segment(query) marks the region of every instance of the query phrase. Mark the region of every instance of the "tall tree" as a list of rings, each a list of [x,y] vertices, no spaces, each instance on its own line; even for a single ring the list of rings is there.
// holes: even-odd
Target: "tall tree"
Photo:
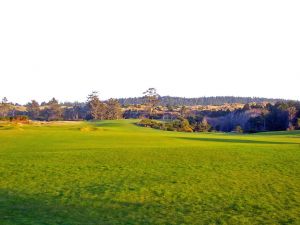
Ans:
[[[122,116],[122,112],[120,102],[119,104],[118,100],[114,99],[109,99],[107,102],[107,106],[106,111],[107,109],[106,115],[106,119],[110,119],[111,120],[116,119],[120,119]]]
[[[77,103],[74,103],[76,104],[72,107],[68,107],[64,109],[64,120],[81,120],[86,118],[87,112],[86,107],[85,105],[81,105]]]
[[[37,119],[39,117],[40,113],[40,107],[38,102],[34,100],[33,100],[27,104],[26,107],[28,114],[29,118],[33,119]]]
[[[160,101],[159,98],[160,97],[155,88],[150,88],[143,92],[144,96],[144,98],[146,101],[146,105],[148,113],[150,118],[152,117],[154,108],[158,105],[159,101]]]
[[[289,124],[288,129],[290,130],[294,130],[295,128],[294,124],[298,123],[297,122],[297,111],[296,107],[292,106],[290,107],[287,108],[287,109],[289,121]]]
[[[201,132],[206,132],[210,131],[211,127],[211,126],[208,122],[206,118],[204,117],[202,120],[202,122],[198,123],[195,129],[196,131]]]
[[[273,131],[287,130],[289,123],[289,115],[287,111],[283,109],[277,104],[275,106],[271,105],[269,108],[269,112],[266,117],[266,130]]]
[[[89,113],[92,119],[99,119],[101,120],[105,118],[106,107],[105,106],[100,100],[97,92],[93,91],[90,95],[89,94],[87,100],[87,104],[89,112]]]
[[[180,113],[181,117],[185,118],[187,115],[188,110],[186,106],[183,105],[180,109]]]
[[[54,98],[52,98],[47,104],[47,113],[48,115],[47,120],[61,120],[62,118],[62,113],[63,111],[57,100]]]
[[[0,115],[1,117],[5,117],[8,116],[9,111],[10,107],[10,106],[6,97],[4,97],[1,102],[0,105]]]

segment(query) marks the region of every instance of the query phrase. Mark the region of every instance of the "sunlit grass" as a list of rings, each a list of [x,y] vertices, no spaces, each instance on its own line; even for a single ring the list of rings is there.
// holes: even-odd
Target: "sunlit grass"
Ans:
[[[85,122],[75,123],[31,124],[17,127],[7,125],[0,126],[0,224],[300,224],[300,131],[246,135],[211,133],[189,133],[169,132],[138,127],[130,120],[90,123]]]

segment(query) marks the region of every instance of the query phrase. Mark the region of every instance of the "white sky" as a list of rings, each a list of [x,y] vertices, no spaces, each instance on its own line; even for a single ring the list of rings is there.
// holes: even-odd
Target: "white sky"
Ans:
[[[299,99],[300,69],[300,0],[247,0],[206,0],[202,1],[154,0],[149,1],[137,0],[82,1],[70,0],[32,1],[0,0],[0,97],[7,96],[10,101],[25,103],[30,100],[47,101],[53,96],[62,101],[85,101],[87,95],[94,90],[99,91],[101,99],[116,97],[141,96],[143,91],[149,87],[155,87],[161,95],[194,97],[226,95],[272,97]]]

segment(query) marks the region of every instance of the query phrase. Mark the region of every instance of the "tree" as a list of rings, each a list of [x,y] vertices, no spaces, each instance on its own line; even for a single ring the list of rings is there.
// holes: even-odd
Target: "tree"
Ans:
[[[47,103],[46,110],[46,119],[50,121],[55,120],[61,120],[62,118],[62,109],[58,102],[55,98],[53,98]]]
[[[155,107],[159,102],[159,95],[156,90],[155,88],[151,88],[147,89],[144,93],[143,91],[144,97],[144,98],[146,101],[147,110],[150,118],[152,117],[153,113],[153,111]]]
[[[265,119],[263,115],[262,115],[255,117],[251,117],[248,121],[245,127],[246,127],[245,130],[247,132],[253,133],[263,131],[265,130]]]
[[[85,105],[80,105],[82,104],[74,103],[76,104],[72,106],[74,107],[68,107],[64,109],[64,120],[81,120],[86,118],[87,114],[87,110]]]
[[[88,97],[87,100],[87,104],[89,113],[92,119],[100,119],[100,120],[104,119],[105,115],[105,106],[100,100],[97,92],[93,91]]]
[[[241,126],[239,125],[237,126],[236,127],[234,131],[237,133],[243,133],[243,130]]]
[[[26,107],[28,114],[28,116],[32,119],[37,119],[39,117],[40,113],[40,107],[38,102],[34,100],[33,100],[27,104]]]
[[[266,131],[266,119],[269,112],[267,109],[262,109],[261,116],[263,120],[263,129],[261,130]]]
[[[122,112],[120,102],[119,104],[118,100],[114,99],[109,99],[106,104],[107,105],[106,110],[106,119],[112,120],[116,119],[120,119],[122,116]]]
[[[188,120],[183,118],[184,117],[179,117],[178,119],[173,121],[174,122],[166,123],[166,129],[170,131],[173,130],[184,132],[193,132],[193,130],[191,126],[190,125]]]
[[[186,132],[193,132],[193,130],[191,126],[190,125],[188,120],[183,118],[184,119],[180,119],[181,123],[180,122],[180,127],[179,131]]]
[[[8,100],[5,96],[2,100],[2,104],[8,104]]]
[[[3,117],[9,116],[8,115],[10,107],[10,104],[9,106],[8,101],[6,97],[5,96],[2,100],[2,101],[0,105],[0,116]]]
[[[188,110],[186,106],[182,106],[180,109],[180,115],[184,118],[185,118]]]
[[[173,112],[173,106],[169,104],[166,105],[168,111]]]
[[[244,105],[243,110],[244,111],[250,110],[251,108],[249,104],[250,103],[248,103]]]
[[[297,121],[296,114],[297,116],[297,109],[293,106],[292,106],[288,108],[287,109],[289,121],[289,124],[288,129],[290,130],[294,130],[295,126],[294,128],[294,125]]]
[[[204,117],[200,123],[198,123],[195,129],[196,131],[201,132],[207,132],[211,130],[211,126],[208,122],[206,118]]]
[[[270,106],[269,111],[271,111],[267,114],[266,119],[266,130],[273,131],[287,130],[289,123],[289,115],[287,111],[286,110],[282,110],[280,106],[279,108],[278,105],[274,105],[276,106]]]

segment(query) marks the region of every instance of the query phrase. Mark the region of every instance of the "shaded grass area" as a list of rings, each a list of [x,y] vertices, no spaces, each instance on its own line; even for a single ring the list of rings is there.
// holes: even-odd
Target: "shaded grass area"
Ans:
[[[98,205],[88,206],[78,204],[76,205],[64,204],[57,200],[41,198],[28,195],[22,196],[18,196],[8,193],[8,191],[1,191],[0,196],[1,204],[0,202],[1,213],[0,211],[1,224],[37,224],[35,225],[44,224],[97,224],[118,224],[122,223],[127,224],[137,224],[138,221],[142,222],[146,224],[151,224],[151,217],[145,219],[143,215],[136,214],[140,207],[145,207],[149,208],[149,205],[137,203],[111,201],[108,203],[102,203]]]
[[[300,224],[300,141],[296,137],[300,132],[271,133],[262,135],[202,134],[193,134],[161,131],[133,126],[134,121],[106,121],[94,123],[53,124],[48,126],[23,126],[22,131],[13,129],[8,130],[0,128],[0,224]]]
[[[214,142],[231,143],[237,143],[254,144],[284,144],[282,145],[291,144],[295,144],[300,146],[300,143],[292,142],[284,142],[270,141],[252,140],[245,139],[241,139],[235,138],[237,139],[219,138],[204,138],[198,137],[196,138],[192,137],[178,137],[181,139],[195,141],[201,141]]]

